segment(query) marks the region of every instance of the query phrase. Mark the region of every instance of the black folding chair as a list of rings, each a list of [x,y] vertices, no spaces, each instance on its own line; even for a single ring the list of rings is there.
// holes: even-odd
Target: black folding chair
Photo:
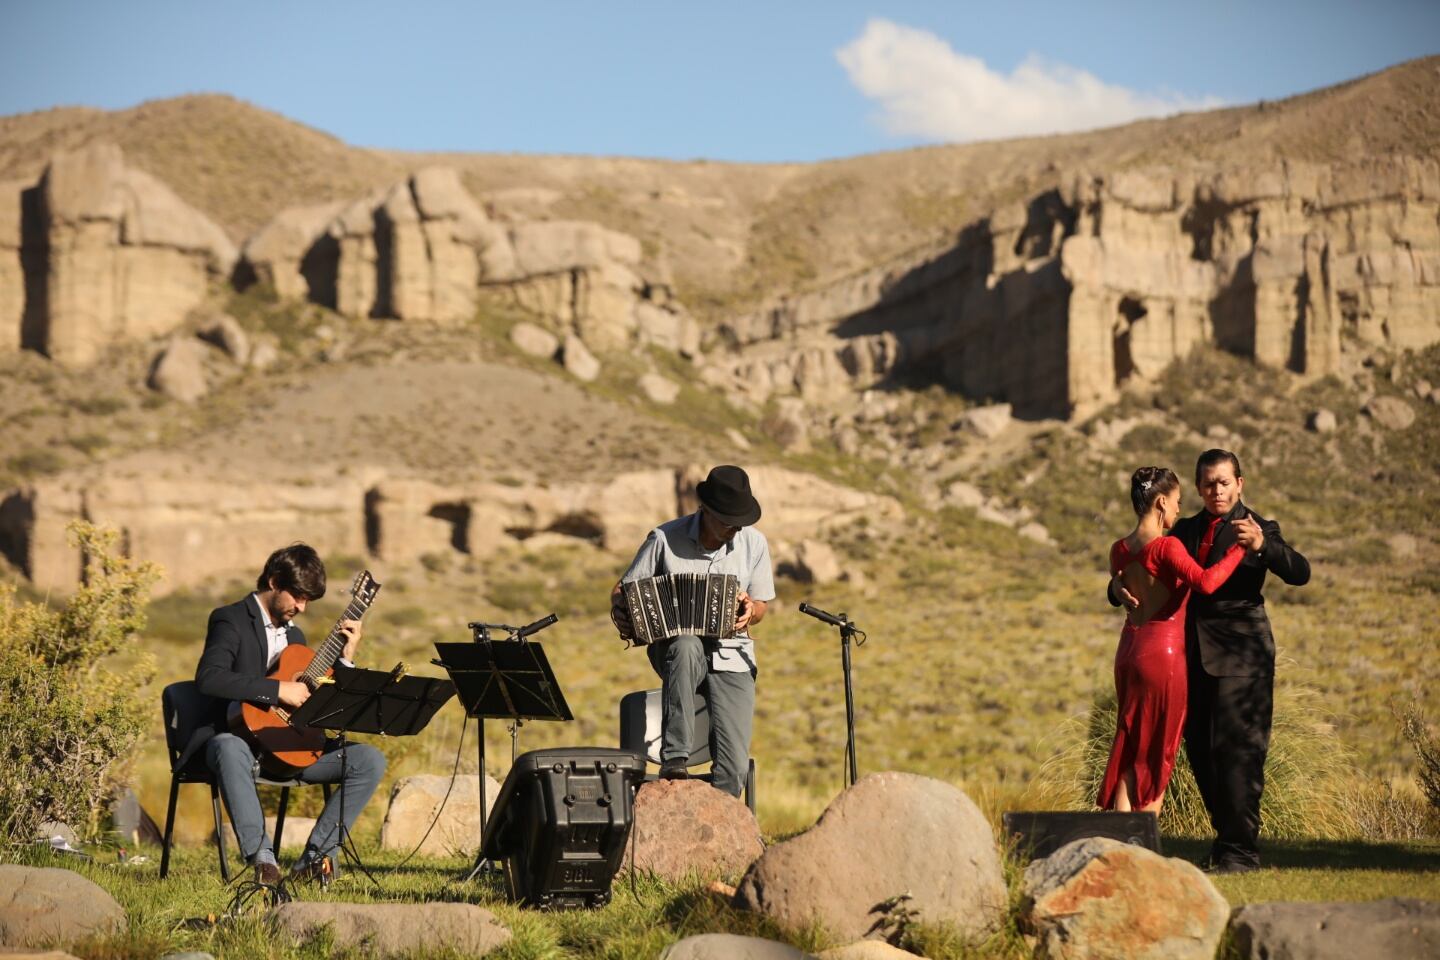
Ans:
[[[162,693],[162,708],[172,776],[163,838],[160,878],[166,878],[168,871],[179,786],[183,783],[207,784],[210,788],[217,846],[222,877],[227,883],[231,877],[222,817],[218,780],[206,764],[203,748],[193,751],[188,758],[184,757],[193,732],[210,721],[214,700],[201,694],[193,680],[167,684]],[[256,784],[281,787],[272,851],[279,857],[290,787],[310,786],[298,780],[275,780],[256,774]],[[329,784],[321,784],[325,799],[329,799]]]

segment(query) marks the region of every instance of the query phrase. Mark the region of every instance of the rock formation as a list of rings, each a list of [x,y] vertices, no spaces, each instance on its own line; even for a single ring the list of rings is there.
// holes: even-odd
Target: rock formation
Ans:
[[[615,348],[635,342],[652,343],[690,356],[699,352],[699,326],[670,302],[665,288],[640,277],[641,245],[636,238],[584,221],[505,221],[492,219],[464,188],[455,169],[430,166],[388,189],[343,204],[285,209],[246,242],[238,275],[241,283],[266,282],[283,298],[307,299],[351,316],[456,323],[472,320],[482,297],[492,297],[537,317],[559,336],[572,333],[594,347]]]
[[[471,904],[440,902],[418,904],[396,903],[372,903],[364,904],[291,901],[278,906],[269,917],[276,930],[301,943],[323,934],[328,936],[329,950],[362,950],[365,955],[385,958],[449,951],[466,956],[483,956],[507,943],[512,935],[487,909]]]
[[[932,255],[877,267],[810,292],[782,298],[725,324],[721,335],[740,349],[712,379],[762,399],[774,393],[817,397],[876,383],[891,375],[928,376],[972,397],[1008,401],[1021,416],[1071,416],[1110,401],[1130,378],[1150,379],[1202,341],[1307,376],[1334,372],[1347,341],[1404,350],[1440,341],[1440,163],[1430,159],[1382,158],[1360,164],[1324,166],[1285,163],[1272,167],[1186,171],[1167,168],[1078,175],[1015,206],[1000,209],[962,230],[953,246]]]
[[[92,364],[113,342],[164,334],[179,325],[189,311],[204,301],[213,283],[228,278],[237,254],[221,228],[183,202],[164,184],[142,171],[126,166],[120,149],[112,145],[93,144],[77,152],[56,154],[35,186],[25,188],[12,182],[0,186],[0,338],[6,349],[17,345],[36,349],[69,366]]]
[[[765,850],[757,820],[745,803],[699,780],[670,781],[660,780],[641,786],[635,800],[632,848],[626,854],[626,863],[676,884],[691,878],[738,875]]]
[[[125,927],[127,921],[124,910],[111,895],[93,882],[71,871],[63,869],[0,864],[0,948],[40,947],[48,944],[63,943],[110,934]]]
[[[159,593],[220,576],[246,573],[278,543],[304,538],[327,554],[370,555],[400,566],[427,554],[453,552],[477,556],[544,532],[572,536],[621,552],[633,550],[653,526],[694,507],[694,483],[704,475],[696,468],[626,472],[604,481],[517,487],[491,482],[444,486],[409,477],[386,477],[376,473],[319,483],[243,483],[228,479],[76,473],[44,480],[0,495],[0,551],[39,588],[66,591],[78,585],[82,567],[79,551],[67,541],[65,527],[79,517],[119,528],[127,554],[159,563],[166,572]],[[850,489],[783,468],[764,466],[751,469],[752,484],[768,509],[763,527],[771,537],[796,538],[846,525],[863,516],[882,522],[904,516],[896,500]]]

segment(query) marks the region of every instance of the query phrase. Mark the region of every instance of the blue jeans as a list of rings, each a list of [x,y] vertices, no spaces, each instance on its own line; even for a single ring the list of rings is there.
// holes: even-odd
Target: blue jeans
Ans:
[[[339,749],[326,753],[315,763],[301,771],[295,778],[306,784],[339,783],[341,788],[332,793],[310,835],[304,855],[306,861],[322,856],[335,856],[341,841],[340,827],[342,806],[346,832],[351,828],[383,777],[387,761],[378,750],[368,745],[351,743],[347,746],[343,760]],[[225,733],[216,735],[205,744],[206,764],[217,775],[221,792],[245,862],[253,862],[260,849],[270,847],[255,783],[257,764],[249,745],[237,735]]]
[[[748,773],[755,695],[755,675],[751,672],[718,672],[709,670],[710,657],[700,639],[694,636],[681,636],[647,646],[647,656],[662,680],[662,760],[688,759],[692,752],[696,693],[703,685],[709,705],[713,787],[737,797],[741,795]]]

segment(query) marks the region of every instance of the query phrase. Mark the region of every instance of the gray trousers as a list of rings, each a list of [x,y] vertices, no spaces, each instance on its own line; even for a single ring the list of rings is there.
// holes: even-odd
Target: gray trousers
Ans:
[[[741,795],[747,777],[755,698],[755,677],[753,672],[717,672],[709,669],[710,657],[700,639],[694,636],[681,636],[671,640],[649,645],[646,653],[662,681],[662,761],[677,758],[688,760],[692,752],[696,692],[704,686],[709,705],[713,786],[736,797]]]
[[[383,754],[370,745],[349,743],[343,761],[340,750],[333,750],[299,773],[295,779],[308,784],[341,783],[340,789],[332,793],[310,835],[304,855],[306,861],[321,856],[335,856],[341,840],[340,829],[342,805],[346,831],[351,828],[384,775],[386,764]],[[248,744],[233,734],[221,733],[205,743],[206,764],[217,776],[221,792],[246,863],[253,862],[260,851],[270,845],[255,784],[256,760]]]

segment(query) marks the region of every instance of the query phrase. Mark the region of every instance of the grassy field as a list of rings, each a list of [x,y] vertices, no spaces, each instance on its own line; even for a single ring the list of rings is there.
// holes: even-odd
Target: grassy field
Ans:
[[[786,941],[808,951],[839,944],[822,929],[782,930],[758,916],[733,909],[724,898],[708,891],[706,881],[677,885],[623,872],[615,880],[612,903],[600,910],[542,914],[506,903],[501,879],[492,875],[471,883],[456,882],[470,864],[462,859],[417,861],[399,867],[400,854],[379,852],[362,838],[361,853],[380,886],[351,869],[327,892],[301,887],[299,899],[350,902],[457,902],[484,905],[513,933],[512,941],[491,956],[505,960],[565,958],[652,958],[673,941],[699,933],[730,932]],[[127,933],[70,946],[72,952],[86,960],[149,960],[180,950],[206,951],[218,957],[279,959],[368,955],[361,951],[337,951],[324,939],[301,944],[278,937],[265,924],[261,904],[254,900],[234,918],[225,915],[236,890],[221,883],[212,849],[181,849],[167,881],[158,879],[158,850],[145,850],[149,863],[122,866],[101,850],[93,862],[79,863],[70,858],[24,856],[24,863],[72,868],[101,885],[123,905],[131,920]],[[1232,905],[1268,900],[1363,900],[1392,896],[1440,899],[1440,847],[1433,843],[1396,844],[1293,842],[1271,846],[1272,867],[1243,877],[1216,877],[1216,886]],[[907,946],[933,958],[1021,958],[1031,956],[1013,906],[1001,929],[984,940],[967,939],[942,926],[913,929]],[[1205,852],[1200,841],[1167,840],[1167,854],[1194,858]],[[1009,863],[1006,869],[1013,895],[1021,870]]]

